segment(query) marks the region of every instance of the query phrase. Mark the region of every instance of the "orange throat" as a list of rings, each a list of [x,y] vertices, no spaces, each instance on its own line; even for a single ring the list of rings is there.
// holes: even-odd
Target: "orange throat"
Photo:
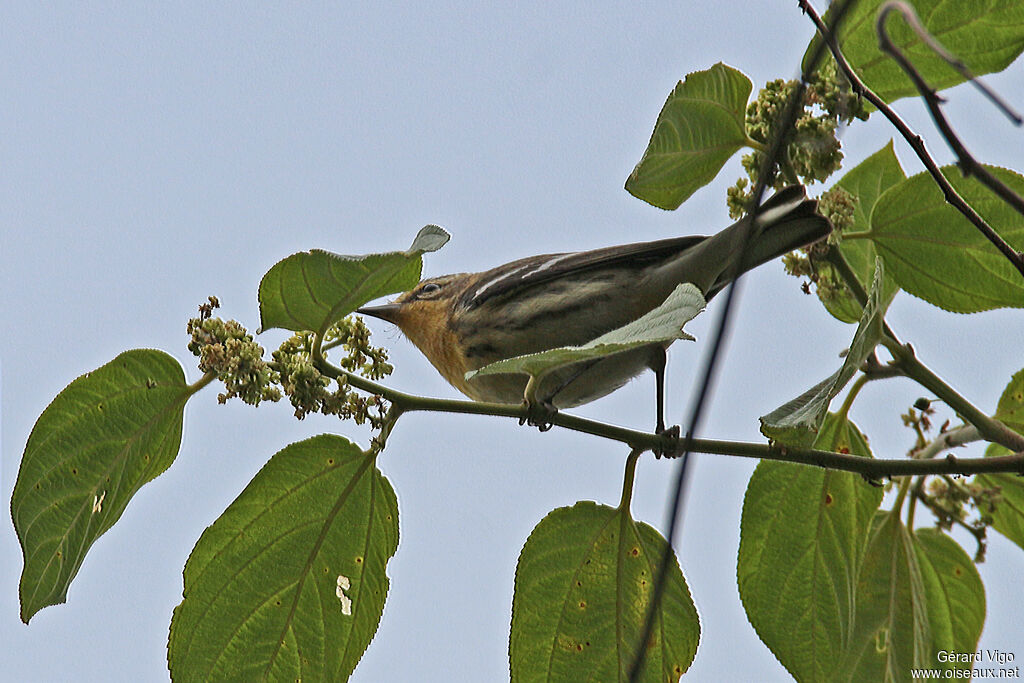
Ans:
[[[470,398],[476,398],[473,390],[465,378],[465,373],[471,370],[454,334],[446,325],[427,325],[417,324],[415,314],[399,322],[399,327],[407,337],[428,359],[437,370],[451,385]]]

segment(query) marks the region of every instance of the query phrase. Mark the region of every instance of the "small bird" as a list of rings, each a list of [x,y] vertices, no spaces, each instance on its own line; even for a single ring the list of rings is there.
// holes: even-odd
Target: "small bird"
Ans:
[[[473,400],[509,404],[523,403],[527,376],[520,374],[479,375],[467,381],[466,373],[500,360],[569,345],[578,346],[636,319],[661,304],[679,283],[694,283],[708,301],[739,274],[828,235],[832,226],[817,210],[817,201],[807,199],[803,186],[789,186],[765,201],[745,249],[743,243],[749,222],[748,216],[710,237],[689,236],[568,253],[540,255],[517,260],[483,272],[453,274],[425,279],[391,303],[360,308],[355,312],[395,323],[450,384]],[[541,400],[540,413],[529,421],[543,430],[554,410],[579,406],[609,394],[648,368],[656,374],[657,433],[664,433],[664,374],[668,342],[643,346],[594,360],[581,361],[546,374],[535,394]],[[742,253],[743,261],[738,269],[734,263]]]

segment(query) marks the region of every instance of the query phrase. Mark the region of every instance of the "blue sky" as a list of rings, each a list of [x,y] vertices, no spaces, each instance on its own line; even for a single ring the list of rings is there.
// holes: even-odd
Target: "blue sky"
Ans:
[[[721,60],[745,72],[756,83],[793,75],[812,28],[792,3],[438,3],[419,8],[400,3],[221,4],[11,3],[0,9],[0,159],[0,308],[6,333],[0,336],[2,495],[8,501],[22,450],[36,416],[69,381],[131,347],[162,347],[183,362],[191,382],[199,374],[185,348],[184,322],[211,293],[221,298],[224,315],[258,327],[256,284],[273,262],[310,247],[356,254],[405,248],[424,223],[442,224],[454,237],[444,249],[426,257],[425,274],[479,270],[522,256],[717,230],[727,224],[724,190],[740,173],[736,159],[678,212],[665,213],[627,195],[621,184],[642,155],[659,109],[677,80]],[[388,571],[393,584],[378,635],[353,677],[357,681],[487,681],[507,679],[507,638],[515,560],[531,528],[551,509],[585,499],[617,503],[624,452],[620,446],[556,429],[543,435],[497,418],[416,414],[402,418],[379,465],[398,492],[402,541]],[[181,599],[181,569],[197,538],[272,454],[290,442],[329,430],[366,443],[367,431],[323,417],[296,422],[287,406],[220,406],[209,389],[189,402],[181,454],[168,472],[140,490],[117,526],[92,547],[64,605],[45,609],[26,628],[17,618],[18,546],[9,521],[0,526],[0,636],[5,649],[0,679],[15,681],[166,681],[165,644],[171,610]],[[749,275],[703,433],[716,439],[758,440],[757,418],[832,373],[851,335],[774,264]],[[743,492],[753,461],[706,455],[696,460],[679,555],[702,619],[703,635],[691,679],[783,681],[788,677],[745,620],[735,588],[735,557]],[[950,316],[902,293],[888,320],[929,365],[989,412],[1010,375],[1024,365],[1016,342],[1024,335],[1020,311]],[[1024,626],[1013,598],[1024,564],[1020,549],[993,537],[983,573],[990,612],[981,646],[1024,654]],[[979,158],[1024,169],[1021,135],[968,87],[952,90],[948,111]],[[851,414],[881,457],[900,457],[912,441],[897,419],[921,392],[907,380],[867,387]],[[393,347],[395,388],[430,395],[456,395],[409,344],[386,326],[374,325],[375,341]],[[681,421],[717,307],[691,326],[700,342],[676,344],[670,354],[670,418]],[[638,428],[651,425],[653,380],[644,378],[579,413]],[[645,458],[639,468],[633,515],[662,529],[672,463]],[[893,135],[879,120],[850,130],[844,139],[851,163],[872,154]],[[916,101],[898,107],[945,163],[951,159]],[[1024,75],[1019,63],[988,81],[1021,109]],[[899,141],[896,150],[908,174],[921,168]],[[259,339],[270,349],[283,337],[270,332]]]

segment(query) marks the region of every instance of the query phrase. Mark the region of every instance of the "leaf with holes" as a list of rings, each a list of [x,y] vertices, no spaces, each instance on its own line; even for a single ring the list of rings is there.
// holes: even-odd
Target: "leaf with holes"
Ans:
[[[169,666],[174,681],[342,681],[348,678],[375,632],[381,616],[389,584],[385,566],[398,547],[398,504],[392,487],[375,466],[375,458],[340,436],[322,435],[288,446],[274,455],[224,513],[203,533],[185,566],[183,600],[174,610],[168,645]]]
[[[293,331],[323,331],[332,324],[368,301],[413,288],[420,279],[423,253],[435,251],[443,246],[449,238],[448,233],[438,226],[429,225],[420,230],[409,250],[358,256],[347,256],[319,250],[293,254],[274,265],[262,278],[259,288],[261,331],[273,328],[281,328]]]
[[[634,660],[666,540],[650,526],[635,522],[626,511],[581,501],[572,507],[555,509],[536,526],[524,546],[516,570],[510,643],[511,679],[518,683],[530,681],[626,681]],[[645,662],[637,681],[677,681],[693,661],[699,638],[699,620],[686,583],[673,555],[655,628],[647,647]]]
[[[184,403],[193,392],[187,387],[181,365],[168,354],[155,350],[133,350],[124,352],[105,365],[76,379],[52,401],[35,423],[24,452],[11,501],[12,518],[23,551],[24,565],[20,583],[21,619],[26,622],[43,607],[65,602],[68,588],[92,544],[119,519],[132,497],[143,485],[168,469],[180,447]]]
[[[863,558],[865,544],[872,517],[882,498],[882,491],[855,474],[764,459],[758,465],[749,482],[743,505],[737,575],[740,595],[746,614],[758,635],[797,681],[829,680],[849,638],[856,597],[856,580]],[[827,415],[814,446],[823,449],[871,457],[867,442],[856,426],[834,414]]]

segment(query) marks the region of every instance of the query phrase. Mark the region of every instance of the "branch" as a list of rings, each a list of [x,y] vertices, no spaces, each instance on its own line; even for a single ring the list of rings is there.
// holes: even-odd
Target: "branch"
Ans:
[[[998,420],[987,415],[968,401],[916,358],[916,354],[910,344],[901,344],[893,338],[883,342],[894,358],[893,365],[902,371],[905,376],[914,380],[948,405],[967,422],[976,427],[980,435],[987,441],[1000,444],[1014,451],[1024,451],[1024,437],[1008,427]]]
[[[549,418],[553,425],[621,442],[635,451],[658,450],[670,453],[693,452],[782,461],[816,466],[856,473],[873,480],[887,477],[932,474],[975,474],[983,472],[1007,472],[1024,474],[1024,452],[998,457],[959,459],[951,455],[943,459],[876,459],[809,448],[793,448],[780,445],[668,436],[630,429],[565,413],[559,412]],[[395,406],[388,416],[415,411],[426,411],[484,415],[520,419],[530,416],[526,406],[416,396],[395,390],[346,371],[331,364],[320,355],[313,360],[323,374],[334,379],[344,378],[351,386],[384,397]]]
[[[982,438],[977,428],[972,425],[963,425],[940,434],[912,456],[916,459],[933,459],[941,452],[945,450],[965,445],[978,440]]]
[[[927,151],[922,138],[916,133],[875,93],[865,85],[842,54],[835,34],[827,27],[807,0],[799,0],[799,6],[811,19],[855,92],[866,99],[890,121],[914,151],[942,191],[946,201],[967,218],[1012,264],[1024,277],[1024,254],[1018,252],[993,230],[981,216],[959,195],[942,173],[938,165]],[[1020,211],[1024,205],[1018,196],[1015,201],[1009,200],[1000,189],[991,187],[997,194]],[[925,84],[925,90],[935,96],[934,92]],[[913,74],[920,80],[919,75],[910,67]],[[982,175],[976,176],[985,183]],[[1005,192],[1013,193],[1008,188],[1004,188]],[[975,162],[977,168],[985,169]],[[1003,184],[993,178],[999,186]]]
[[[975,427],[985,440],[1003,445],[1012,451],[1024,451],[1024,435],[1019,434],[998,420],[987,415],[946,383],[918,359],[911,345],[901,343],[888,324],[883,322],[883,332],[882,343],[894,357],[890,367],[924,387],[949,406],[967,422]],[[827,258],[843,279],[846,285],[862,307],[866,305],[867,294],[839,250],[830,246]]]

